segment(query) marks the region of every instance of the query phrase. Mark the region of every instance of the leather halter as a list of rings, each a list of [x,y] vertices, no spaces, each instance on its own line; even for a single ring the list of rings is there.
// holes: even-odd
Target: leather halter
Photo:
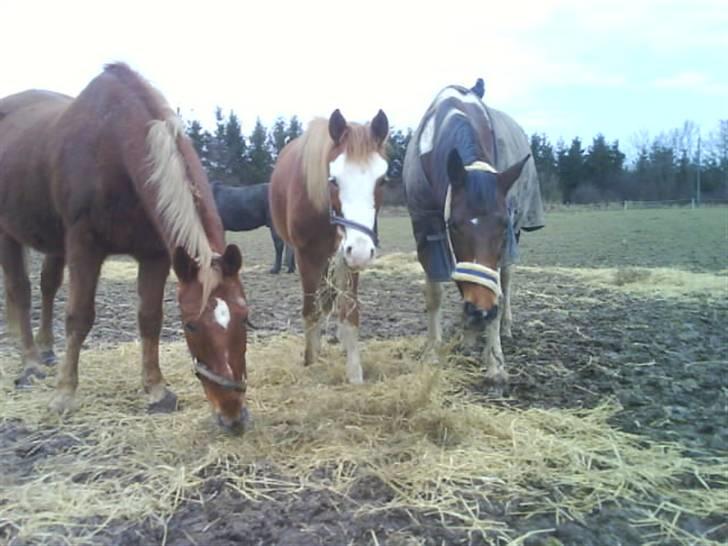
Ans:
[[[379,248],[379,240],[377,232],[376,212],[375,215],[375,219],[374,230],[364,225],[346,218],[342,215],[337,215],[330,203],[329,208],[330,223],[333,225],[338,225],[345,228],[350,228],[358,231],[370,237],[374,243],[375,247]],[[336,179],[333,177],[329,177],[329,182],[336,185]]]
[[[198,359],[193,357],[193,371],[199,380],[205,379],[225,389],[245,393],[247,388],[247,383],[244,377],[239,381],[235,381],[220,375],[214,372],[206,365]]]

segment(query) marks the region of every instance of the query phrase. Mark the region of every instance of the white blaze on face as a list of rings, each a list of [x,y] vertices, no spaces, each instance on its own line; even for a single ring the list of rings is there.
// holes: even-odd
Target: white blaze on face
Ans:
[[[376,216],[374,193],[377,181],[384,176],[387,170],[388,164],[380,154],[376,152],[372,154],[367,162],[348,162],[345,153],[338,156],[329,166],[330,175],[336,179],[338,185],[343,217],[373,230]],[[375,247],[371,237],[362,232],[352,228],[345,228],[345,236],[342,240],[340,248],[348,265],[354,268],[360,269],[368,265],[374,258]]]
[[[226,302],[220,298],[216,298],[216,305],[214,309],[214,318],[217,323],[225,329],[228,327],[231,317],[229,308]]]

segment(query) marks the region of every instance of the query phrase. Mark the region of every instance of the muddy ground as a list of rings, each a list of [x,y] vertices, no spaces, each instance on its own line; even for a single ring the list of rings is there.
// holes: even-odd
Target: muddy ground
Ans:
[[[687,455],[727,457],[728,451],[728,385],[727,360],[728,290],[718,297],[698,294],[685,297],[647,295],[593,284],[553,269],[533,267],[520,269],[515,276],[513,339],[504,340],[504,350],[512,380],[506,399],[490,399],[485,384],[472,385],[486,403],[533,407],[591,407],[606,400],[617,401],[623,408],[613,419],[616,427],[651,439],[681,443]],[[167,523],[166,537],[158,521],[115,521],[95,537],[95,543],[112,545],[183,544],[229,545],[236,544],[486,544],[486,538],[450,528],[448,522],[424,513],[393,511],[362,515],[356,511],[361,502],[387,502],[394,493],[384,484],[365,476],[346,498],[318,489],[275,495],[264,501],[249,501],[215,478],[213,469],[200,493],[204,503],[184,502]],[[526,539],[524,544],[621,545],[646,543],[650,530],[633,524],[639,513],[628,503],[604,506],[580,521],[555,522],[554,517],[519,518],[516,506],[483,506],[493,517],[508,524],[516,536],[540,529],[553,529]],[[258,328],[251,342],[285,331],[301,332],[300,291],[297,275],[268,273],[273,248],[265,231],[240,237],[246,257],[244,283],[253,309],[251,319]],[[363,276],[360,290],[363,307],[361,339],[421,335],[426,331],[421,279],[406,267],[401,271],[376,269]],[[101,346],[136,339],[134,283],[125,267],[102,280],[97,299],[97,321],[86,345]],[[35,462],[70,446],[76,439],[65,437],[62,429],[32,430],[0,416],[0,473],[21,466],[31,473]],[[655,265],[648,256],[659,255],[660,265],[669,265],[670,260],[650,247],[648,253],[610,252],[600,258],[586,255],[562,265],[603,266]],[[703,519],[685,515],[678,524],[682,529],[716,543],[728,543],[728,524],[718,517]],[[531,266],[559,265],[543,246],[548,239],[546,231],[531,241],[524,236],[524,259]],[[725,267],[725,242],[678,267],[713,272]],[[401,218],[392,218],[390,245],[384,233],[385,251],[411,252],[407,228]],[[181,339],[171,281],[166,294],[164,340]],[[456,289],[447,288],[447,329],[456,329],[460,306]],[[16,537],[17,530],[0,522],[0,543],[27,544]],[[48,436],[43,450],[28,452],[27,441],[38,434]],[[576,220],[571,216],[557,223],[556,231],[563,238]],[[13,350],[2,322],[0,346],[4,354]],[[31,255],[31,266],[36,288],[40,259]],[[55,321],[60,340],[63,332],[62,311]],[[47,543],[64,544],[64,538],[49,536]],[[65,286],[59,295],[59,311],[65,301]],[[36,291],[33,321],[39,320]],[[585,216],[582,220],[591,225],[594,218]]]

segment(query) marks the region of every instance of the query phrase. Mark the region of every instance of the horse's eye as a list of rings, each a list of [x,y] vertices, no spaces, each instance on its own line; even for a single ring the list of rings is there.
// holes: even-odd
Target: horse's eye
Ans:
[[[197,325],[191,322],[188,322],[184,325],[187,330],[191,332],[196,332],[197,330]]]

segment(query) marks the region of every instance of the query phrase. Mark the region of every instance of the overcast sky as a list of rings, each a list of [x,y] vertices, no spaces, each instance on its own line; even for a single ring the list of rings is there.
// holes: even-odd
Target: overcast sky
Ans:
[[[187,119],[198,118],[210,129],[215,105],[237,112],[248,135],[258,116],[268,127],[276,117],[297,115],[305,122],[316,116],[328,116],[337,106],[349,120],[368,121],[382,107],[395,127],[415,127],[429,102],[443,86],[454,83],[471,86],[478,76],[486,79],[486,102],[512,115],[529,133],[544,132],[554,141],[579,136],[588,143],[599,132],[629,149],[638,133],[653,135],[681,126],[686,119],[696,122],[704,135],[715,130],[719,119],[728,119],[728,2],[724,0],[561,0],[530,2],[421,0],[414,2],[368,0],[359,2],[312,0],[291,2],[155,1],[0,0],[0,97],[29,88],[44,88],[75,95],[110,61],[125,61],[148,78]]]

